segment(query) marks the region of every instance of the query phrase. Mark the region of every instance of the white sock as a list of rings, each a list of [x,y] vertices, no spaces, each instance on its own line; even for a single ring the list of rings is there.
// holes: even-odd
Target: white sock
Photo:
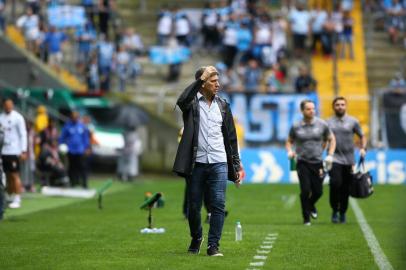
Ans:
[[[15,194],[15,196],[13,202],[21,202],[21,198],[20,194]]]

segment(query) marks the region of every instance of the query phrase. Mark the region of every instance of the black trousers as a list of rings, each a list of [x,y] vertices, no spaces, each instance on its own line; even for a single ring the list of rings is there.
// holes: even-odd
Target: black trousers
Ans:
[[[323,167],[322,163],[310,163],[298,160],[297,165],[297,171],[299,179],[301,193],[300,194],[303,218],[305,222],[310,220],[310,213],[313,208],[318,200],[322,195],[322,191],[323,187],[322,185],[324,178],[324,174]]]
[[[87,188],[88,187],[87,180],[87,172],[86,159],[85,155],[81,154],[68,154],[69,166],[68,174],[70,181],[71,186],[73,187],[80,184],[83,188]]]
[[[344,165],[336,163],[333,163],[333,167],[329,173],[330,177],[330,203],[331,207],[334,212],[339,212],[342,214],[346,213],[348,207],[349,195],[349,187],[352,176],[352,165]]]

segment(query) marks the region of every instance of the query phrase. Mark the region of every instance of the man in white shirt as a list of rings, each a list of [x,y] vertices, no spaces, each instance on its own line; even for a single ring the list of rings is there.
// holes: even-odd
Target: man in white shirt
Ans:
[[[306,10],[304,5],[301,1],[296,4],[296,9],[292,10],[289,15],[289,19],[291,27],[291,31],[293,35],[293,40],[294,52],[297,57],[303,57],[306,47],[306,41],[307,37],[311,31],[310,23],[311,19],[310,13]]]
[[[0,125],[4,131],[4,144],[1,152],[4,171],[6,175],[7,183],[7,191],[12,200],[9,206],[11,208],[19,208],[21,205],[21,199],[20,195],[22,188],[19,173],[20,167],[19,160],[25,160],[27,156],[27,132],[24,118],[21,114],[14,110],[14,105],[12,99],[6,98],[3,103],[3,111],[0,115]]]

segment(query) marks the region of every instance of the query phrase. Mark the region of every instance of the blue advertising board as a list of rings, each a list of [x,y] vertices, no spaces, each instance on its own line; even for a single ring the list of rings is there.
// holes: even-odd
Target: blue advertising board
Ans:
[[[230,103],[233,114],[244,129],[244,140],[252,145],[256,143],[260,144],[276,142],[284,142],[287,138],[290,128],[294,122],[299,120],[302,116],[300,109],[300,102],[305,99],[309,99],[315,102],[316,106],[316,111],[318,111],[318,99],[316,93],[302,94],[257,94],[239,93],[223,94],[221,95]]]
[[[249,148],[241,150],[241,156],[243,165],[246,172],[246,177],[243,183],[298,183],[296,171],[290,171],[289,161],[285,150],[281,148],[271,147],[269,148]],[[367,152],[365,165],[372,175],[374,184],[406,184],[406,150],[371,150]],[[327,177],[326,182],[329,182]]]
[[[50,25],[59,28],[65,28],[72,27],[74,28],[79,27],[85,24],[86,20],[85,12],[84,8],[80,6],[63,5],[61,6],[52,6],[47,9],[48,20]]]
[[[149,51],[149,56],[152,63],[160,65],[167,64],[179,64],[188,61],[191,55],[191,50],[186,47],[181,46],[175,47],[152,46]]]

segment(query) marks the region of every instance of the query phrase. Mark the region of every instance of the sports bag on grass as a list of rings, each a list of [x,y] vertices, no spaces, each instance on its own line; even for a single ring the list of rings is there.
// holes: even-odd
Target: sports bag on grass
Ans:
[[[360,157],[357,167],[352,175],[352,179],[351,179],[349,192],[351,197],[358,198],[366,198],[373,194],[374,191],[372,183],[372,177],[368,171],[366,171],[364,162],[364,158]]]

